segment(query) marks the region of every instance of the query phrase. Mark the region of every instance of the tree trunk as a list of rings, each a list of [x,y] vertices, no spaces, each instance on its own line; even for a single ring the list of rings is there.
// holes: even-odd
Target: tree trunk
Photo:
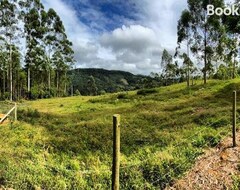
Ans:
[[[236,75],[235,71],[236,73],[236,56],[234,52],[233,57],[234,55],[233,60],[233,75],[232,76],[234,80],[236,78],[235,73]],[[238,41],[237,40],[237,39],[235,35],[234,34],[234,38],[233,36],[234,40]]]
[[[59,71],[57,69],[57,95],[59,98]]]
[[[30,71],[31,73],[30,68],[30,64],[28,67],[28,98],[30,98],[31,85],[30,82],[31,82],[30,75]]]
[[[235,79],[235,75],[236,65],[236,60],[234,55],[233,66],[233,73],[232,78]]]
[[[205,25],[204,38],[204,68],[203,72],[204,76],[204,84],[208,83],[207,82],[207,51],[206,53],[207,47],[207,30]]]
[[[6,75],[4,69],[3,71],[3,94],[5,94],[6,90]]]
[[[73,83],[71,86],[71,96],[73,96],[73,90],[74,92],[73,87]]]
[[[10,74],[9,72],[10,76],[10,101],[13,101],[13,70],[12,66],[13,68],[12,57],[12,46],[10,43],[10,48],[9,52],[10,50],[9,54],[10,52],[9,63],[9,68],[10,66],[9,70]]]
[[[187,74],[187,87],[191,86],[190,85],[190,60],[188,60],[188,61],[187,65],[188,63]],[[189,31],[187,31],[187,53],[188,59],[190,59],[189,56],[189,41],[188,34],[189,36]]]
[[[64,84],[65,82],[64,87],[64,95],[68,94],[67,93],[67,75],[65,71],[65,77]]]
[[[50,92],[51,86],[51,70],[49,68],[48,79],[48,86]]]

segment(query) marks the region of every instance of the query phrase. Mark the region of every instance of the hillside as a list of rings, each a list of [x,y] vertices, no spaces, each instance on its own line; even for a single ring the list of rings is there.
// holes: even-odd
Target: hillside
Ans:
[[[5,188],[26,189],[109,189],[111,185],[112,141],[112,116],[117,113],[121,115],[121,156],[120,179],[120,189],[163,189],[174,184],[177,179],[182,177],[184,173],[192,168],[197,158],[201,155],[210,147],[215,147],[221,140],[231,133],[231,121],[232,91],[236,89],[240,95],[240,81],[238,79],[229,81],[210,81],[205,87],[200,80],[188,90],[185,83],[148,90],[143,90],[97,96],[78,96],[67,98],[46,99],[19,103],[19,121],[13,124],[4,125],[0,126],[0,185]],[[239,187],[240,176],[232,175],[236,187]],[[240,104],[240,96],[238,96],[238,107]],[[240,110],[238,108],[238,117]]]
[[[97,88],[97,93],[100,94],[113,92],[126,91],[138,89],[144,86],[144,82],[148,81],[149,79],[149,83],[154,81],[155,80],[147,76],[139,75],[135,75],[129,72],[119,71],[100,69],[94,69],[88,68],[90,69],[76,69],[70,72],[69,75],[73,75],[73,85],[74,91],[79,90],[82,95],[88,95],[91,93],[88,91],[89,85],[88,83],[90,76],[94,77],[96,86]]]

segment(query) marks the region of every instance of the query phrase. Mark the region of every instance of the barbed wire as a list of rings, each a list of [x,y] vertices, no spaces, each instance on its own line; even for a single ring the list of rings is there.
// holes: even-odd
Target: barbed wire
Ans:
[[[109,169],[110,170],[105,169],[107,170],[98,170],[100,171],[92,170],[85,170],[78,172],[81,174],[94,174],[105,173],[109,173],[113,172]]]
[[[188,140],[192,138],[197,135],[198,135],[202,132],[207,129],[207,127],[211,126],[211,124],[210,124],[206,126],[205,126],[197,132],[190,136],[190,137],[183,139],[185,140],[181,142],[174,145],[174,147],[179,146],[187,142],[188,142]],[[150,157],[152,158],[148,158],[144,160],[139,161],[138,163],[134,163],[134,164],[122,167],[120,167],[120,169],[124,169],[133,167],[141,165],[143,163],[148,161],[152,159],[153,156],[157,156],[155,154],[159,153],[157,152],[152,156]]]
[[[120,169],[126,169],[141,165],[142,164],[150,160],[158,154],[160,152],[158,152],[154,153],[150,158],[145,159],[133,164],[125,166],[120,166]],[[211,125],[210,124],[207,126],[205,126],[200,130],[187,138],[183,139],[185,140],[181,142],[174,145],[174,147],[180,146],[180,145],[185,143],[189,141],[188,140],[197,135],[198,135],[205,130],[207,130],[207,127]],[[80,172],[83,174],[86,174],[99,173],[99,171],[89,170],[85,170]],[[199,149],[202,148],[207,145],[208,142],[209,144],[209,141],[201,147],[199,147]],[[223,130],[221,131],[216,135],[222,134],[221,133],[226,131]],[[215,137],[212,137],[210,141],[215,140]],[[107,170],[105,171],[101,171],[104,172],[111,172],[111,170]],[[92,134],[104,134],[102,133],[96,133],[92,132]],[[228,136],[227,134],[226,136]]]
[[[173,168],[172,167],[172,171],[170,171],[165,174],[158,179],[150,183],[152,184],[156,183],[163,179],[173,171],[177,169],[181,166],[185,165],[190,162],[187,159],[186,161],[182,163],[183,164],[177,166]],[[214,149],[218,147],[225,138],[229,136],[230,132],[228,132],[224,137],[223,135],[222,140],[215,146],[210,148],[213,149]],[[208,144],[210,142],[208,142],[200,147],[198,147],[199,149],[202,148]],[[220,153],[216,152],[211,155],[219,154]],[[211,141],[215,140],[214,136],[213,138],[212,136]],[[170,183],[171,182],[167,182],[163,185],[166,185]],[[217,134],[222,134],[220,133],[224,132],[226,131],[221,131]],[[143,184],[143,185],[139,187],[141,188],[145,185],[147,184]],[[152,172],[152,174],[153,174],[158,172]]]

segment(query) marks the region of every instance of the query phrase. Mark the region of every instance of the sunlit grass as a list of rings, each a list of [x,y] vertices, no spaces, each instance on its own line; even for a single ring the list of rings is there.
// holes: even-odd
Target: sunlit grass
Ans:
[[[19,121],[11,125],[1,125],[0,130],[0,183],[5,187],[12,187],[16,189],[109,189],[111,184],[112,140],[112,116],[117,113],[121,115],[121,173],[120,177],[121,189],[155,189],[164,188],[167,183],[172,183],[174,179],[179,177],[192,166],[196,157],[203,153],[204,148],[215,146],[230,129],[232,90],[240,90],[240,81],[238,79],[229,81],[209,81],[205,87],[200,80],[188,90],[185,83],[155,89],[142,95],[138,95],[136,91],[131,92],[111,94],[95,97],[86,97],[80,96],[65,98],[48,99],[33,101],[25,101],[19,104]]]

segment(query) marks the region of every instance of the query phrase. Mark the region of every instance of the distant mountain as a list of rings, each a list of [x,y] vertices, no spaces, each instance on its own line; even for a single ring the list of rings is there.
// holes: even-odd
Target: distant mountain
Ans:
[[[88,68],[90,69],[76,69],[71,71],[70,75],[72,75],[73,79],[73,87],[74,91],[79,90],[82,95],[89,95],[89,86],[92,85],[92,81],[90,85],[90,78],[94,78],[95,83],[97,91],[97,94],[102,94],[108,92],[112,93],[113,92],[126,91],[138,89],[143,87],[144,81],[154,80],[151,77],[147,76],[139,75],[135,75],[129,72],[119,71],[114,70],[96,69]]]

